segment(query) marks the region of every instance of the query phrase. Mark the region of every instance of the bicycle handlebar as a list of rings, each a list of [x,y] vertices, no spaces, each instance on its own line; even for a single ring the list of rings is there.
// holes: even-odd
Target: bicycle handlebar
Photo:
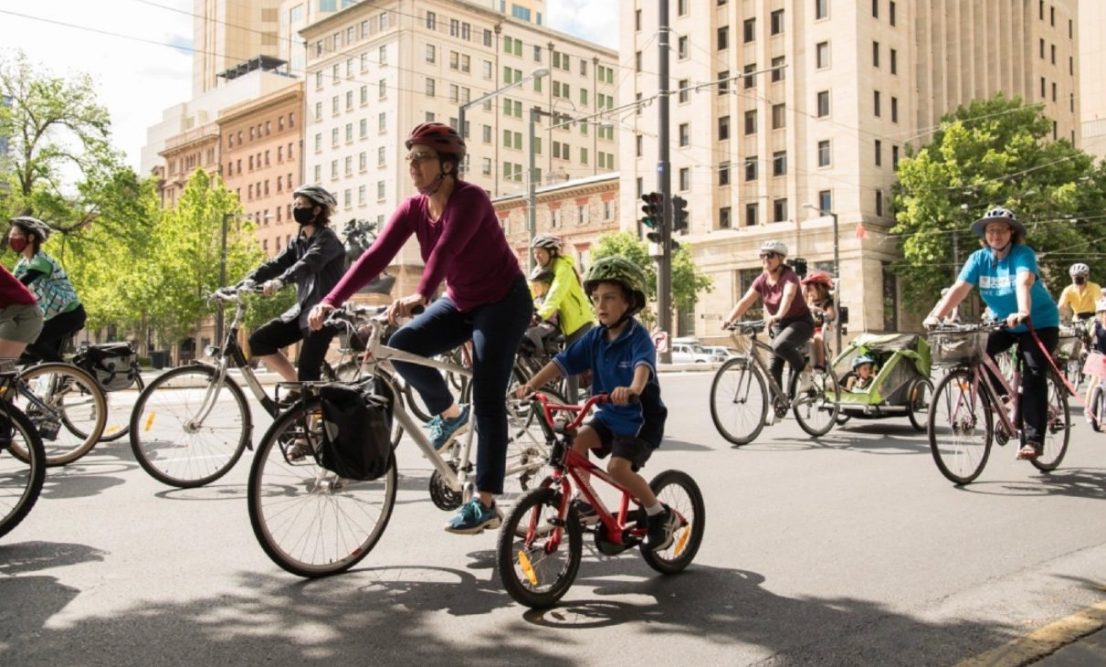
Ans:
[[[766,323],[764,319],[757,320],[749,320],[734,322],[725,327],[727,331],[745,334],[754,333],[761,331],[765,328]]]

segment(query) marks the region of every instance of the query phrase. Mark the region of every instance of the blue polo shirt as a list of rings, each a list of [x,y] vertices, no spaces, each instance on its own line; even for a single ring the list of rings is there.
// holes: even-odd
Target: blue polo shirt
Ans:
[[[1030,289],[1031,306],[1029,315],[1034,328],[1059,327],[1059,312],[1056,304],[1044,285],[1034,251],[1026,245],[1016,243],[1004,258],[996,261],[990,248],[982,248],[974,252],[967,260],[959,276],[960,280],[978,286],[983,300],[1001,321],[1018,310],[1016,296],[1016,278],[1020,273],[1029,272],[1037,277]],[[1023,324],[1013,328],[1011,332],[1025,332],[1028,328]]]
[[[618,436],[641,438],[654,448],[660,446],[667,410],[660,397],[660,389],[656,373],[656,349],[647,331],[636,319],[632,319],[615,340],[607,341],[607,326],[594,327],[564,351],[555,356],[554,361],[564,375],[574,375],[591,369],[593,375],[591,388],[592,394],[611,393],[617,386],[631,386],[635,368],[643,363],[650,369],[650,377],[638,403],[619,406],[609,403],[597,406],[594,417]]]

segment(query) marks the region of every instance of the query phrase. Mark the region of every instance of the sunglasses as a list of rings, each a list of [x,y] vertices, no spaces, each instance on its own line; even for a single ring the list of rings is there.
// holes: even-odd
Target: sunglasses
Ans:
[[[778,253],[774,253],[768,252],[770,253],[762,253],[758,256],[762,259],[768,258],[771,259],[779,257]]]
[[[437,154],[433,152],[423,151],[418,152],[412,152],[405,156],[405,161],[409,162],[413,162],[417,164],[429,160],[438,159]]]

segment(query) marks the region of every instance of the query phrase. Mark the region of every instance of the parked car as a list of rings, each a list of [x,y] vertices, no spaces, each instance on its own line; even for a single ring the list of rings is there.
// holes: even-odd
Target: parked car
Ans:
[[[671,362],[684,364],[691,363],[708,363],[714,360],[709,352],[702,347],[698,342],[689,342],[677,340],[673,342],[671,352]]]
[[[721,363],[732,357],[738,356],[738,352],[735,349],[723,346],[704,346],[704,348],[711,356],[711,361]]]

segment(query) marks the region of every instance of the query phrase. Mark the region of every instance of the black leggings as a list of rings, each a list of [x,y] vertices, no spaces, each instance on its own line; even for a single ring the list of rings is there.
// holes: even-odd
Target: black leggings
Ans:
[[[803,356],[803,347],[812,337],[814,328],[812,318],[803,319],[781,320],[778,326],[778,332],[772,339],[773,354],[770,367],[771,374],[785,395],[788,391],[788,387],[782,380],[784,363],[790,364],[793,374],[801,371],[805,364]]]
[[[305,328],[301,329],[297,320],[286,322],[276,318],[256,329],[249,337],[250,356],[256,357],[265,356],[277,353],[280,349],[299,341],[304,340],[296,364],[298,381],[317,381],[321,379],[321,370],[328,348],[338,330],[326,327],[317,331],[311,331]]]
[[[87,317],[86,312],[82,305],[78,305],[74,310],[59,314],[44,322],[43,327],[36,341],[28,346],[24,354],[34,360],[39,360],[51,362],[62,361],[63,346],[67,339],[79,332],[84,327]]]
[[[1015,333],[1003,330],[990,333],[987,342],[987,355],[993,356],[1017,344],[1017,357],[1022,362],[1021,381],[1020,411],[1023,421],[1024,442],[1042,445],[1047,426],[1048,399],[1047,380],[1051,365],[1045,353],[1029,331]],[[1058,343],[1059,331],[1057,327],[1036,329],[1038,336],[1050,355]],[[992,375],[992,381],[1000,394],[1006,393],[1003,385]]]

